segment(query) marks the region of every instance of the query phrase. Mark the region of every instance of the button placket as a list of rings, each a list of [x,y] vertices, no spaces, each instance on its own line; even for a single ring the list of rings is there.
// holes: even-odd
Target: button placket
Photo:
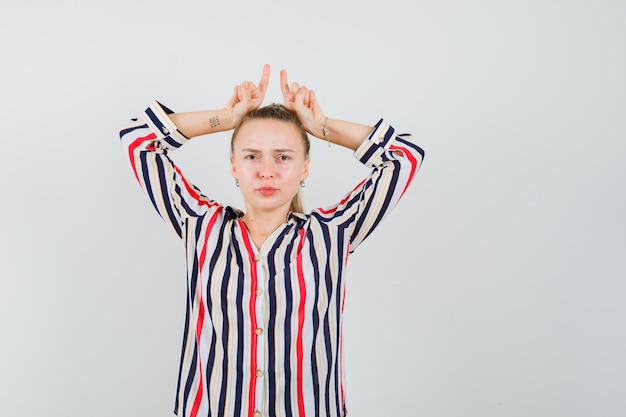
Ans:
[[[255,306],[257,321],[255,331],[257,338],[257,348],[256,357],[257,369],[254,375],[257,379],[255,397],[255,408],[254,417],[261,416],[265,401],[265,381],[264,377],[265,373],[264,369],[266,368],[265,357],[266,341],[264,336],[266,323],[265,304],[265,290],[267,283],[267,267],[266,269],[260,253],[255,253],[254,257],[257,273],[257,287],[254,292],[256,296]]]

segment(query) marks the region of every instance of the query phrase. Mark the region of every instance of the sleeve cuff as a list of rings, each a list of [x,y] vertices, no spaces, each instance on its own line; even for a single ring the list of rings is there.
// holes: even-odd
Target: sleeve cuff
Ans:
[[[143,113],[143,117],[146,123],[157,136],[157,139],[167,148],[175,149],[180,147],[190,139],[179,131],[168,115],[174,112],[155,100]]]
[[[374,126],[374,130],[372,132],[361,144],[354,153],[354,157],[367,166],[375,166],[380,159],[383,153],[388,150],[394,136],[395,131],[393,127],[392,127],[381,118]]]

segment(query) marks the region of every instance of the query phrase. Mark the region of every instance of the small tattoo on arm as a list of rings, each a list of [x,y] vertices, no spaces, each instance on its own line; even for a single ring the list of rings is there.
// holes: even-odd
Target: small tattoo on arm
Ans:
[[[210,124],[211,128],[214,128],[221,124],[218,116],[214,116],[210,118]]]

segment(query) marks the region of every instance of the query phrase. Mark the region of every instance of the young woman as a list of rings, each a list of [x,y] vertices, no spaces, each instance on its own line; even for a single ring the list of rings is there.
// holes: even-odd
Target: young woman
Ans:
[[[175,114],[157,101],[119,133],[136,178],[163,219],[171,225],[185,244],[187,261],[187,309],[174,414],[186,416],[346,416],[341,332],[345,291],[345,269],[348,257],[401,199],[425,155],[409,135],[398,135],[384,120],[370,126],[325,117],[313,91],[294,83],[289,86],[285,70],[280,75],[284,104],[261,107],[269,79],[269,66],[265,65],[259,86],[247,81],[235,87],[233,95],[223,109]],[[234,128],[231,144],[232,175],[245,200],[245,211],[221,204],[203,194],[186,179],[167,154],[194,137]],[[335,205],[303,213],[297,197],[309,173],[309,135],[350,148],[357,159],[371,168],[371,173]]]

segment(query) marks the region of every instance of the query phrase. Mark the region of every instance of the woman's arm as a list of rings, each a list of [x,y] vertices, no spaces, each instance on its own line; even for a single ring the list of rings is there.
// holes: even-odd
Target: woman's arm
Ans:
[[[202,195],[199,190],[187,181],[180,170],[168,156],[168,151],[174,150],[185,144],[189,139],[176,129],[169,117],[172,111],[155,101],[137,118],[130,121],[120,132],[120,138],[123,150],[128,159],[135,178],[148,197],[158,214],[172,227],[179,237],[183,238],[185,230],[183,226],[186,218],[202,215],[209,210],[219,209],[219,204]]]
[[[224,108],[220,110],[205,110],[188,112],[174,113],[168,116],[177,127],[179,131],[189,138],[195,137],[227,130],[234,128],[235,123],[232,119],[226,112]]]
[[[366,125],[347,121],[329,118],[325,116],[315,96],[315,92],[304,86],[300,86],[295,82],[289,85],[286,71],[282,70],[280,74],[281,82],[281,89],[285,105],[290,110],[296,113],[299,119],[308,133],[318,138],[343,146],[352,150],[356,151],[363,141],[374,130],[373,126]]]
[[[286,107],[297,114],[305,129],[312,135],[346,147],[355,151],[354,156],[365,165],[371,168],[371,174],[361,182],[336,205],[314,210],[312,215],[325,222],[332,222],[342,225],[342,230],[347,230],[350,237],[350,253],[377,227],[401,199],[421,164],[424,153],[409,134],[397,134],[394,128],[381,119],[374,127],[346,121],[327,118],[323,113],[313,91],[296,83],[288,84],[286,72],[281,70],[281,88]]]
[[[257,108],[262,104],[268,84],[270,70],[270,66],[266,64],[263,69],[261,79],[257,87],[252,81],[246,81],[234,87],[233,94],[224,108],[219,110],[207,110],[169,114],[170,119],[180,132],[188,138],[229,130],[237,126],[237,125],[245,114]]]
[[[201,194],[200,190],[187,180],[181,171],[168,156],[170,152],[182,146],[192,137],[229,129],[247,112],[259,106],[263,99],[269,75],[269,66],[265,65],[259,87],[248,81],[236,86],[231,98],[222,110],[212,110],[182,113],[175,113],[156,101],[142,113],[140,117],[131,120],[120,132],[120,139],[136,179],[149,198],[155,209],[166,222],[170,224],[179,236],[182,238],[185,230],[183,226],[186,218],[203,215],[209,211],[219,210],[221,206],[215,201]]]
[[[370,174],[362,181],[336,205],[314,210],[311,214],[322,221],[341,225],[341,229],[347,232],[349,239],[349,251],[353,252],[372,232],[391,211],[402,198],[420,166],[424,156],[424,152],[415,142],[412,136],[408,134],[398,134],[393,127],[381,119],[375,126],[370,135],[365,139],[354,153],[354,157],[371,169]]]

